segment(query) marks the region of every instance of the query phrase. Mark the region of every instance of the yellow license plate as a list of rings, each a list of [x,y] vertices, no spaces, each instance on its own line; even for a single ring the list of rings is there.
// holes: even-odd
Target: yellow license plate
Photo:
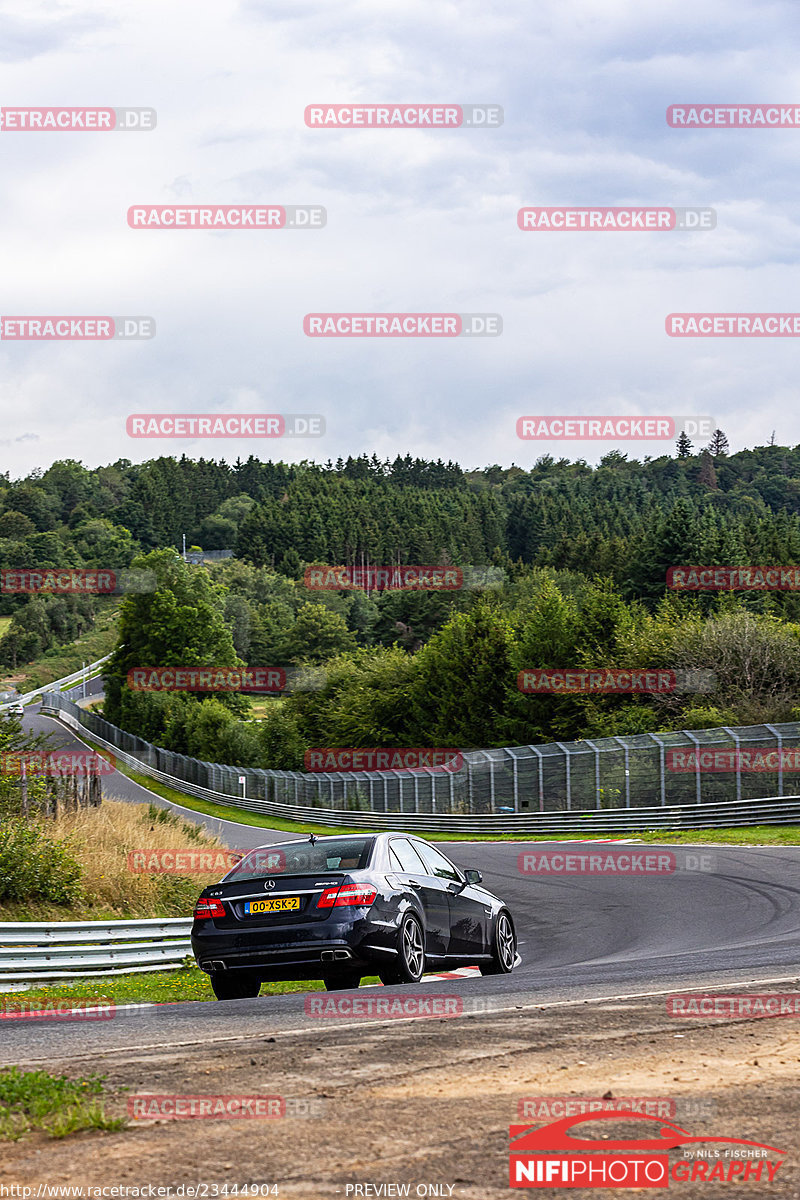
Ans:
[[[300,906],[300,897],[280,897],[246,902],[245,913],[251,915],[263,913],[299,910]]]

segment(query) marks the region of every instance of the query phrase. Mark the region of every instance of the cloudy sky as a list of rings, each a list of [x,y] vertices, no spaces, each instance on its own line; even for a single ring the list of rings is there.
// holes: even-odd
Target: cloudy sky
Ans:
[[[673,103],[800,103],[796,5],[685,0],[647,7],[638,0],[461,0],[338,0],[249,0],[243,3],[13,3],[0,16],[3,106],[131,106],[157,109],[158,127],[150,133],[1,132],[3,186],[0,190],[2,315],[150,315],[158,325],[155,339],[128,343],[1,341],[2,405],[0,468],[16,476],[68,456],[90,464],[174,454],[328,459],[364,452],[454,458],[469,468],[493,463],[530,465],[542,452],[596,460],[615,445],[637,457],[671,450],[672,443],[531,443],[518,440],[515,421],[527,414],[712,414],[735,449],[767,442],[799,443],[798,339],[669,338],[663,324],[669,312],[791,312],[800,309],[796,285],[798,129],[669,129],[664,112]],[[139,413],[320,413],[327,419],[326,437],[309,441],[130,439],[126,416]],[[309,312],[493,312],[503,316],[502,337],[441,339],[310,339],[302,330]],[[496,129],[309,130],[303,122],[307,104],[326,103],[481,103],[502,105],[505,123]],[[516,211],[526,206],[711,206],[718,215],[713,232],[522,233]],[[129,229],[125,215],[131,204],[316,204],[327,209],[327,226],[313,231]]]

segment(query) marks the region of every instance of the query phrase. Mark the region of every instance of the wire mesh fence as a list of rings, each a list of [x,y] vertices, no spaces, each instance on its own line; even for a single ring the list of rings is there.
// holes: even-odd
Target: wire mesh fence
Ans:
[[[182,781],[236,798],[349,811],[443,816],[608,811],[781,797],[800,793],[800,723],[643,734],[571,742],[465,751],[458,771],[444,768],[408,770],[309,773],[237,767],[201,761],[156,746],[113,725],[94,713],[85,711],[57,692],[43,696],[43,707],[68,713],[92,734],[152,768]]]

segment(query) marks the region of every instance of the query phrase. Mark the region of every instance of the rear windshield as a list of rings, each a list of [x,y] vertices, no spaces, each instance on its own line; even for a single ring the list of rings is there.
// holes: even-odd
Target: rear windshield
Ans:
[[[343,870],[347,871],[365,868],[369,859],[375,838],[361,837],[321,839],[314,844],[307,842],[295,842],[253,849],[225,877],[225,881],[279,874],[312,873]]]

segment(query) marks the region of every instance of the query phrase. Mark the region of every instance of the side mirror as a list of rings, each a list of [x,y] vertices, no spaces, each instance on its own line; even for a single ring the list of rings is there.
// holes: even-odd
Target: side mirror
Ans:
[[[479,885],[482,881],[482,873],[478,870],[471,869],[463,871],[467,884],[474,885]]]

